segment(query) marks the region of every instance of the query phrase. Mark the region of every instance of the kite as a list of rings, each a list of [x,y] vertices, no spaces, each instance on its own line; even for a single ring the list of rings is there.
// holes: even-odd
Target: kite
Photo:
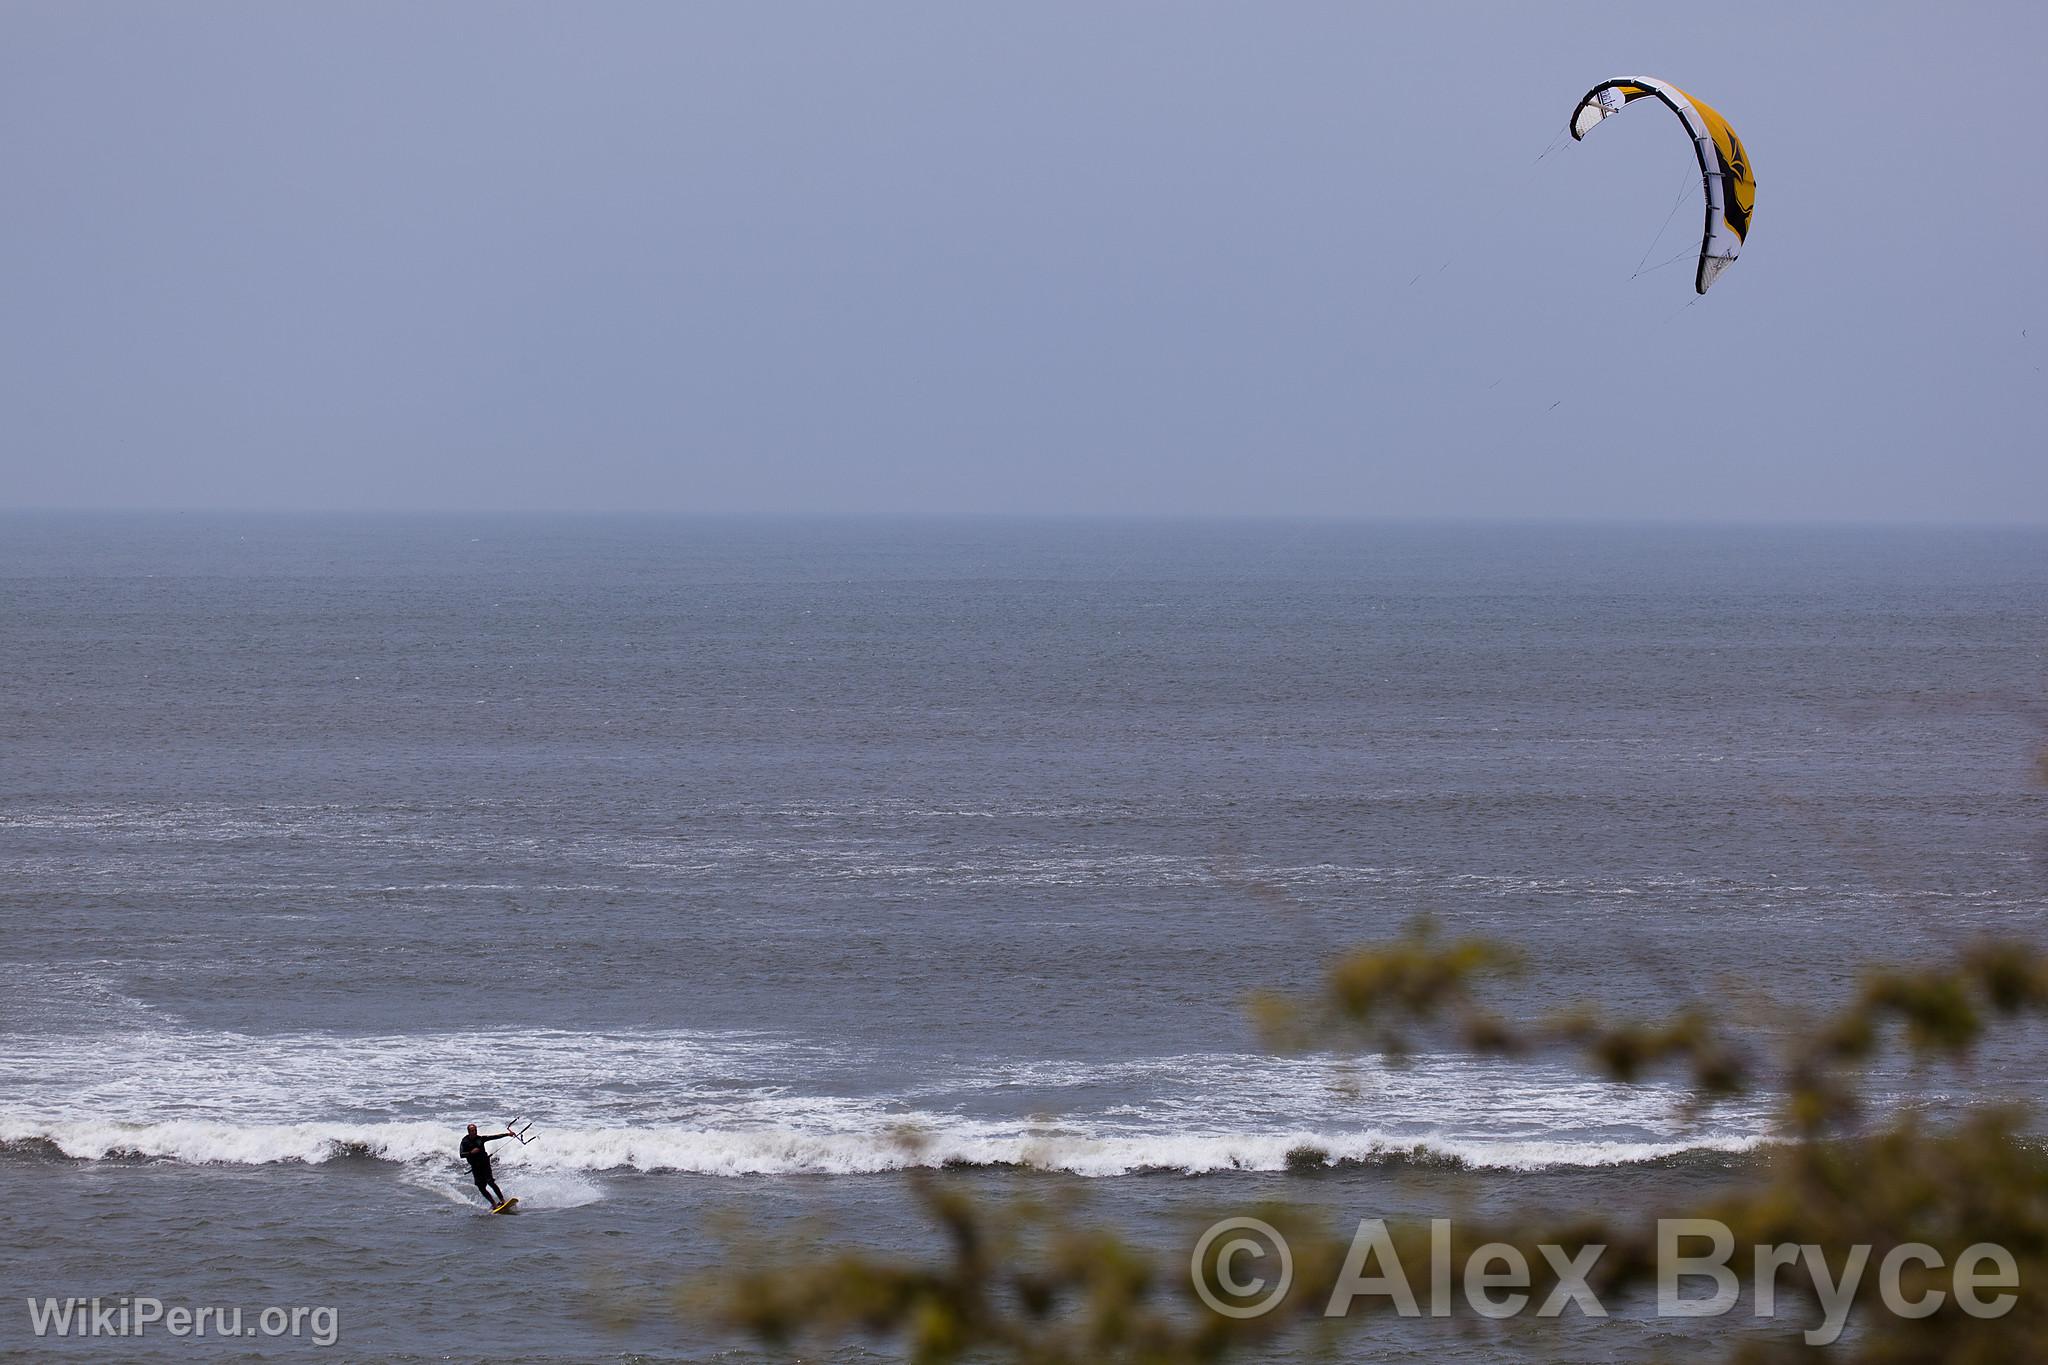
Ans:
[[[1702,175],[1705,200],[1704,232],[1696,277],[1696,291],[1702,295],[1737,256],[1749,230],[1755,197],[1755,182],[1747,151],[1725,119],[1714,109],[1667,82],[1652,78],[1637,77],[1608,80],[1590,90],[1575,107],[1570,127],[1573,140],[1582,140],[1593,126],[1638,100],[1660,100],[1681,122],[1692,139]]]

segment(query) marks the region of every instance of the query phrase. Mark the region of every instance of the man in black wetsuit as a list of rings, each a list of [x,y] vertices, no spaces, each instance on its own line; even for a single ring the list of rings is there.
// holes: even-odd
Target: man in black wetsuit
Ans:
[[[460,1142],[459,1155],[469,1163],[474,1183],[494,1209],[507,1201],[493,1176],[491,1159],[487,1149],[488,1142],[514,1136],[510,1131],[491,1135],[479,1135],[476,1123],[467,1125],[467,1133]]]

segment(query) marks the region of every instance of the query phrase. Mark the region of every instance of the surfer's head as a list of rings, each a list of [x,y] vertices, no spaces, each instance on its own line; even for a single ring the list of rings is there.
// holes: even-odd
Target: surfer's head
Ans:
[[[467,1124],[467,1132],[471,1135],[476,1135],[478,1130],[476,1123]]]

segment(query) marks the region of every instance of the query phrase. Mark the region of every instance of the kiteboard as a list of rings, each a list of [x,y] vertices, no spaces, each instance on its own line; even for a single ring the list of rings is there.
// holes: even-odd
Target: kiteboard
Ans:
[[[517,1214],[518,1197],[512,1197],[501,1204],[492,1208],[490,1212],[494,1214]]]

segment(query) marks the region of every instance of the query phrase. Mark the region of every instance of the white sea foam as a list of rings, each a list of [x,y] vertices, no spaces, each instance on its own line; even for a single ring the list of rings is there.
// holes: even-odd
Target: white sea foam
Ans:
[[[362,1158],[454,1171],[453,1142],[465,1122],[500,1123],[522,1109],[537,1122],[540,1142],[497,1148],[507,1169],[530,1172],[671,1171],[711,1175],[846,1174],[945,1164],[1039,1166],[1083,1175],[1283,1169],[1296,1149],[1313,1148],[1335,1163],[1421,1159],[1503,1171],[1642,1162],[1690,1151],[1745,1151],[1769,1131],[1760,1107],[1719,1109],[1710,1127],[1682,1120],[1673,1090],[1602,1083],[1562,1066],[1450,1056],[1419,1058],[1400,1068],[1369,1060],[1211,1052],[1114,1060],[987,1060],[943,1066],[906,1078],[904,1058],[877,1057],[858,1047],[771,1033],[666,1031],[256,1035],[189,1028],[141,1011],[113,1012],[118,1028],[98,1033],[41,1032],[0,1037],[0,1144],[91,1160],[126,1157],[249,1165]],[[67,976],[29,984],[61,1004],[91,983]],[[489,1055],[492,1092],[481,1093],[473,1058]]]
[[[1470,1169],[1521,1171],[1637,1164],[1693,1153],[1741,1153],[1758,1147],[1761,1137],[1728,1135],[1648,1142],[1491,1139],[1362,1131],[1128,1135],[1034,1132],[1029,1127],[955,1123],[832,1133],[788,1128],[747,1131],[672,1128],[552,1129],[528,1148],[497,1148],[501,1173],[537,1204],[571,1206],[600,1197],[584,1173],[627,1171],[712,1175],[851,1175],[940,1166],[1025,1166],[1095,1178],[1155,1171],[1192,1174],[1287,1170],[1292,1155],[1313,1149],[1327,1163],[1449,1162]],[[20,1148],[43,1144],[72,1159],[160,1158],[196,1165],[320,1164],[345,1158],[391,1161],[458,1180],[454,1123],[242,1125],[208,1121],[127,1123],[80,1120],[42,1123],[0,1117],[0,1144]]]

